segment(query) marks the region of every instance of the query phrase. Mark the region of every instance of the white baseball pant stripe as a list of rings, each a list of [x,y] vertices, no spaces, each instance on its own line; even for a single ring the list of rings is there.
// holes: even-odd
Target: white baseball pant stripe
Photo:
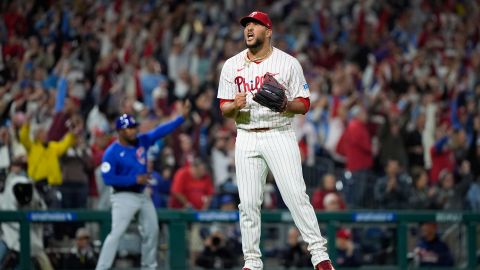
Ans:
[[[259,246],[261,229],[260,211],[263,198],[263,191],[269,167],[274,177],[283,199],[291,213],[292,217],[304,240],[308,245],[308,249],[312,256],[312,264],[315,265],[322,261],[329,259],[326,249],[326,239],[322,237],[313,207],[310,203],[302,173],[300,153],[294,131],[289,126],[260,132],[255,132],[238,129],[235,152],[235,162],[240,201],[239,209],[240,213],[240,225],[242,236],[242,246],[245,262],[245,267],[255,270],[263,268]]]
[[[137,212],[139,212],[139,230],[142,238],[141,253],[141,269],[157,269],[157,264],[156,255],[159,230],[157,214],[154,206],[150,198],[145,194],[130,192],[120,192],[111,195],[112,209],[112,228],[103,245],[97,265],[95,270],[105,270],[111,268],[116,254],[120,238],[124,233]]]

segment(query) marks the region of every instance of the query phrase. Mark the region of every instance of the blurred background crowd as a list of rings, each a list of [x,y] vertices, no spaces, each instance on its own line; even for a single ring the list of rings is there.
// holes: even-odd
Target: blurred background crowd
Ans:
[[[301,151],[307,189],[316,210],[323,211],[340,211],[346,209],[397,209],[480,210],[480,24],[480,0],[351,0],[335,1],[295,0],[151,1],[102,0],[42,1],[13,0],[0,2],[0,188],[5,200],[12,187],[8,180],[27,174],[43,203],[40,207],[54,209],[109,209],[109,189],[104,185],[98,170],[104,150],[115,140],[114,119],[121,113],[133,114],[141,123],[139,131],[146,131],[170,118],[177,100],[189,99],[193,106],[191,117],[179,131],[156,144],[149,152],[149,169],[156,181],[147,189],[158,208],[219,209],[230,204],[235,209],[237,203],[234,160],[235,123],[221,116],[216,97],[219,73],[225,60],[244,49],[243,30],[237,19],[256,9],[268,12],[273,22],[273,45],[295,56],[301,63],[311,91],[311,110],[304,116],[299,116],[294,122]],[[263,208],[268,209],[285,209],[272,178],[268,176]],[[51,232],[58,239],[87,235],[84,228],[68,226]],[[343,239],[356,238],[350,231],[341,231],[336,235]],[[188,204],[178,203],[177,196],[186,196]],[[353,244],[343,245],[351,256]],[[364,256],[357,263],[370,260]]]

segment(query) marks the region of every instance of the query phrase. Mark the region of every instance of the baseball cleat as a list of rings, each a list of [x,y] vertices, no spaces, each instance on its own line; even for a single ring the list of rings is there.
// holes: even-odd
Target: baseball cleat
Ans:
[[[330,261],[331,260],[326,260],[324,261],[323,261],[316,265],[315,269],[318,270],[335,270],[332,265]]]

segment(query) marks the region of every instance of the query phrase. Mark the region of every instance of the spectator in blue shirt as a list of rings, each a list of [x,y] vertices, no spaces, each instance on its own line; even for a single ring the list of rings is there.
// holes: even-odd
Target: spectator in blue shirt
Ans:
[[[452,266],[454,265],[453,258],[451,252],[449,248],[445,242],[441,240],[437,232],[437,225],[434,223],[426,223],[421,224],[421,238],[416,247],[414,252],[419,266],[424,267],[432,267],[430,266],[441,267]]]

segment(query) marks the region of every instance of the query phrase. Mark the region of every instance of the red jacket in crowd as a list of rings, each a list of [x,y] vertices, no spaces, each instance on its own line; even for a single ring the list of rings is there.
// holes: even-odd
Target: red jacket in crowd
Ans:
[[[184,166],[177,171],[174,177],[172,184],[171,190],[171,194],[175,193],[179,193],[185,196],[194,209],[201,210],[204,204],[205,197],[212,196],[215,190],[214,189],[213,182],[209,174],[204,175],[201,179],[195,179],[191,172],[189,166]],[[182,203],[177,200],[172,194],[170,197],[170,208],[181,208],[183,207]]]
[[[364,169],[370,169],[373,164],[373,156],[371,138],[366,124],[357,119],[352,119],[349,123],[347,128],[344,132],[337,146],[337,152],[341,155],[345,157],[346,161],[346,169],[350,171],[356,171]]]
[[[433,145],[430,150],[432,165],[430,172],[430,180],[432,185],[438,183],[440,174],[442,170],[446,169],[451,172],[453,172],[455,163],[453,153],[450,149],[443,149],[440,151]]]

